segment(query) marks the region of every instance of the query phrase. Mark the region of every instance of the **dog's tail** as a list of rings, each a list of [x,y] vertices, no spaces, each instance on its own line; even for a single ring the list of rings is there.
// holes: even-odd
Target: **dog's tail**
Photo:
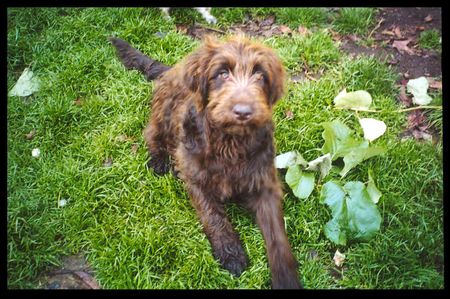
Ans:
[[[148,81],[150,81],[156,78],[171,68],[171,67],[163,64],[157,61],[152,59],[133,47],[125,41],[118,38],[110,37],[109,39],[112,44],[116,49],[118,56],[126,68],[131,69],[136,69],[143,73]]]

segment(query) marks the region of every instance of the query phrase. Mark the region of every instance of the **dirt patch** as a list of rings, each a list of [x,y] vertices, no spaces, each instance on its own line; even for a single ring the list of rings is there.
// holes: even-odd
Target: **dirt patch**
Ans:
[[[441,54],[435,51],[421,49],[418,45],[418,40],[421,32],[425,30],[436,29],[441,33],[442,29],[441,8],[425,7],[406,7],[400,8],[390,7],[381,9],[378,13],[376,23],[380,25],[373,32],[371,36],[375,43],[369,47],[361,45],[359,38],[352,36],[343,38],[341,47],[344,51],[354,55],[362,54],[373,55],[393,65],[404,78],[416,78],[421,76],[434,77],[439,77],[442,75]],[[404,42],[410,40],[405,47],[411,52],[402,51],[395,47],[399,42]]]
[[[90,266],[82,255],[74,255],[72,256],[67,256],[62,259],[63,264],[61,268],[56,268],[42,275],[39,280],[41,288],[46,289],[99,289],[101,288],[99,284],[93,276],[93,272]]]

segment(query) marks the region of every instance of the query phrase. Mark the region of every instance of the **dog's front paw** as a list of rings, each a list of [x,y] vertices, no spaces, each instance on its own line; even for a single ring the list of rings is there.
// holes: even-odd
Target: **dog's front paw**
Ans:
[[[222,252],[217,252],[216,254],[222,266],[234,275],[238,277],[244,271],[248,264],[248,260],[244,250],[240,244],[237,245],[224,247],[219,250]]]
[[[157,175],[163,175],[169,172],[170,168],[170,164],[168,161],[161,159],[159,159],[151,158],[148,162],[147,164],[149,168],[152,168]]]

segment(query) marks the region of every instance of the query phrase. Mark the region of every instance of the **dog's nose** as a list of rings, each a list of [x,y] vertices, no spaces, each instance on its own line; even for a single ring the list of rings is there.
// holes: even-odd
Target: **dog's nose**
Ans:
[[[247,120],[250,118],[253,113],[251,106],[247,104],[237,104],[233,107],[232,111],[237,119],[240,120]]]

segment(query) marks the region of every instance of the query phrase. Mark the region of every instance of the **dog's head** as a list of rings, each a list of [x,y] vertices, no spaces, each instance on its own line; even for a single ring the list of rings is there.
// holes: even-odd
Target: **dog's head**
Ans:
[[[272,109],[277,100],[283,95],[284,89],[285,72],[281,62],[275,53],[270,49],[264,46],[250,41],[242,37],[234,37],[225,42],[221,42],[209,37],[197,51],[187,57],[185,63],[184,82],[192,91],[199,94],[199,108],[204,110],[212,124],[219,126],[229,133],[241,134],[251,128],[260,127],[272,121]]]

